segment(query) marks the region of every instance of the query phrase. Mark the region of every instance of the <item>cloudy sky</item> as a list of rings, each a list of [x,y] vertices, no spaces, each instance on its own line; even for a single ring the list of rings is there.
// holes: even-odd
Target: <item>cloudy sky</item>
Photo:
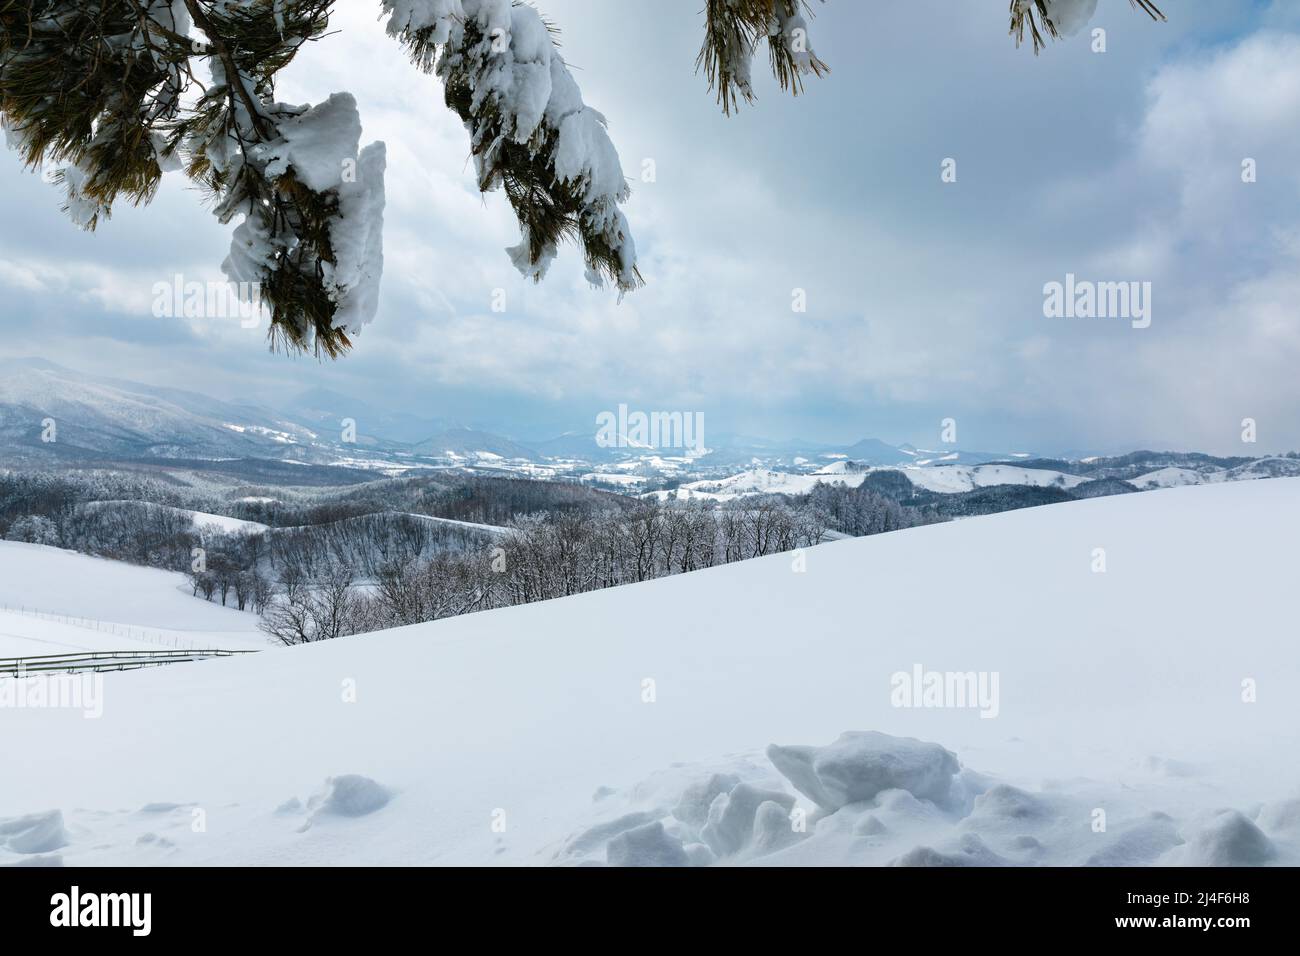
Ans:
[[[240,329],[238,322],[154,318],[151,287],[173,275],[216,280],[230,237],[179,178],[146,209],[121,208],[96,234],[81,234],[60,214],[58,193],[7,153],[0,161],[0,354],[40,356],[84,371],[195,389],[224,399],[271,402],[316,386],[408,411],[506,430],[523,438],[591,426],[597,413],[624,403],[639,409],[704,411],[710,431],[849,442],[866,436],[934,445],[944,418],[956,418],[961,447],[1049,452],[1161,446],[1244,454],[1300,448],[1300,5],[1284,2],[1163,0],[1169,23],[1156,25],[1121,0],[1102,0],[1093,26],[1106,28],[1106,53],[1094,53],[1087,34],[1053,45],[1038,58],[1006,37],[1006,0],[828,0],[811,26],[812,45],[833,70],[795,100],[760,75],[757,103],[726,119],[693,69],[702,33],[701,0],[540,0],[589,103],[606,114],[634,194],[627,206],[647,286],[623,299],[585,283],[577,250],[567,248],[541,287],[524,283],[502,249],[517,242],[517,228],[502,195],[476,193],[464,129],[444,106],[438,80],[414,71],[377,21],[378,2],[340,1],[335,34],[314,45],[289,69],[277,93],[286,102],[315,102],[340,89],[356,94],[368,140],[388,143],[386,269],[379,316],[338,363],[268,354],[264,329]],[[1045,318],[1042,287],[1070,273],[1087,280],[1151,282],[1151,325],[1140,330],[1124,319]],[[1256,419],[1260,444],[1242,447],[1241,420]],[[944,159],[956,159],[957,182],[940,181]],[[792,290],[806,290],[807,312],[792,311]],[[506,312],[492,312],[493,290],[506,289]],[[1254,159],[1258,181],[1242,183],[1244,159]],[[653,160],[656,181],[642,182],[645,160]]]

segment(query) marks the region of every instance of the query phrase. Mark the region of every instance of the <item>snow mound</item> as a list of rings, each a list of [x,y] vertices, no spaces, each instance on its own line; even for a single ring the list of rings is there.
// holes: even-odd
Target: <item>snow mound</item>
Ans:
[[[871,799],[884,790],[899,789],[907,791],[918,798],[939,804],[947,800],[959,765],[956,756],[937,744],[869,731],[844,733],[833,743],[824,747],[771,745],[767,750],[768,758],[793,786],[823,809],[833,811],[849,804]]]
[[[607,862],[612,866],[638,867],[643,866],[666,867],[680,867],[690,865],[690,861],[681,841],[668,834],[661,822],[656,821],[624,832],[607,842]]]
[[[780,778],[745,755],[710,765],[675,765],[638,784],[611,792],[605,799],[625,802],[623,812],[603,808],[604,820],[573,835],[553,861],[568,865],[652,866],[763,865],[885,865],[899,867],[1036,866],[1255,865],[1277,861],[1280,854],[1264,831],[1286,831],[1286,847],[1293,829],[1300,827],[1300,797],[1262,805],[1258,826],[1236,809],[1184,814],[1180,820],[1145,803],[1150,796],[1124,801],[1086,777],[1056,782],[1041,791],[1025,789],[958,765],[957,756],[937,744],[871,732],[848,732],[826,747],[768,747],[772,764],[811,805],[783,787]],[[1104,803],[1113,825],[1096,827],[1099,803]]]
[[[1257,819],[1258,825],[1265,831],[1269,833],[1287,832],[1294,833],[1300,833],[1300,797],[1288,799],[1267,804],[1261,809]]]
[[[604,848],[603,863],[614,866],[696,866],[716,863],[789,862],[786,856],[814,843],[813,855],[839,854],[851,858],[857,844],[880,844],[883,833],[903,838],[920,830],[941,833],[953,846],[936,851],[964,864],[1005,862],[975,835],[953,830],[971,799],[952,801],[958,766],[956,756],[936,744],[871,732],[848,732],[826,747],[768,747],[769,768],[742,756],[728,763],[704,768],[677,765],[619,793],[628,803],[626,811],[588,826],[568,838],[552,860],[562,864],[600,864],[597,854]],[[985,816],[1016,819],[1035,806],[1033,795],[1002,786],[984,804]],[[816,805],[810,807],[783,786],[787,782]]]
[[[755,821],[761,806],[771,804],[781,810],[779,827],[790,830],[788,815],[794,804],[794,798],[782,792],[757,788],[742,782],[733,787],[729,793],[719,794],[710,805],[707,821],[701,832],[702,841],[719,857],[736,854],[748,846],[755,833]],[[762,827],[770,827],[772,821],[764,819]]]
[[[1000,784],[993,787],[975,798],[972,818],[988,818],[1004,820],[1023,820],[1044,819],[1050,816],[1052,812],[1046,801],[1039,797],[1009,785]]]
[[[791,846],[803,839],[802,832],[793,825],[792,811],[793,799],[788,804],[783,800],[766,800],[757,807],[751,829],[752,836],[751,847],[754,855],[765,855]]]
[[[616,791],[606,788],[601,805],[619,797],[628,804],[623,812],[613,816],[608,808],[598,812],[604,818],[572,834],[552,856],[552,863],[568,865],[655,866],[706,866],[721,860],[743,860],[771,853],[793,842],[795,796],[781,789],[781,777],[747,758],[732,758],[729,762],[703,769],[689,765],[675,765],[628,789]]]
[[[392,792],[372,779],[355,773],[327,778],[324,789],[308,801],[308,808],[313,811],[312,818],[324,815],[347,817],[359,817],[368,815],[385,807],[393,797]]]
[[[1273,843],[1260,829],[1239,811],[1232,809],[1223,809],[1197,821],[1187,840],[1186,861],[1187,865],[1212,866],[1253,866],[1265,863],[1274,858],[1276,853]]]
[[[942,852],[928,846],[918,846],[892,861],[889,865],[897,867],[952,867],[975,866],[1003,866],[1010,865],[1010,861],[998,855],[988,848],[976,834],[965,834],[950,851]]]
[[[580,858],[586,853],[601,846],[605,846],[608,854],[608,843],[624,833],[639,828],[643,828],[655,822],[660,815],[652,811],[637,811],[620,816],[614,819],[590,827],[570,837],[563,847],[555,856],[557,862]]]
[[[698,827],[702,826],[707,822],[711,805],[717,796],[730,792],[741,781],[737,775],[728,773],[714,773],[688,786],[672,813],[676,819],[690,825]]]
[[[887,828],[879,818],[873,814],[866,814],[854,825],[853,830],[854,834],[863,837],[880,835],[886,832]]]
[[[1084,864],[1089,866],[1139,866],[1150,865],[1164,854],[1182,843],[1174,823],[1168,815],[1161,813],[1153,813],[1146,818],[1128,826],[1117,832],[1108,844],[1088,857]]]
[[[20,854],[39,854],[48,853],[68,845],[68,836],[64,826],[64,817],[59,809],[45,812],[4,819],[0,819],[0,847]]]

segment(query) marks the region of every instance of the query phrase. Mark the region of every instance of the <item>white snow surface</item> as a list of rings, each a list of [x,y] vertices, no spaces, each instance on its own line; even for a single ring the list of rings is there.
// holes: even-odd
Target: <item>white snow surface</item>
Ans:
[[[383,267],[382,233],[385,202],[384,176],[386,165],[385,145],[380,141],[359,149],[362,126],[354,95],[337,92],[315,106],[294,107],[267,103],[265,117],[274,117],[278,139],[256,145],[236,161],[251,163],[272,181],[292,171],[298,180],[315,192],[337,194],[338,210],[329,225],[334,263],[324,262],[324,287],[337,308],[333,317],[334,326],[354,335],[376,315]],[[234,230],[230,252],[222,267],[230,282],[262,282],[273,269],[284,235],[272,237],[265,221],[240,209],[246,217]],[[219,169],[236,160],[227,141],[221,150],[208,150]],[[224,82],[224,72],[218,63],[213,65],[214,82]]]
[[[1274,457],[1257,459],[1229,469],[1216,469],[1201,471],[1176,467],[1166,467],[1132,479],[1130,483],[1142,490],[1158,488],[1233,481],[1244,481],[1278,477],[1288,477],[1300,475],[1300,459]]]
[[[257,629],[257,616],[195,597],[183,574],[147,568],[41,545],[4,541],[0,543],[0,615],[0,632],[8,632],[12,637],[0,636],[0,656],[66,652],[60,649],[44,651],[29,646],[33,640],[51,640],[81,649],[104,650],[119,649],[111,632],[92,637],[94,624],[115,624],[152,634],[179,635],[186,640],[213,639],[223,641],[214,646],[267,647],[265,638]],[[21,647],[15,644],[13,634],[24,637]],[[133,644],[120,649],[137,649]]]
[[[838,470],[831,468],[812,474],[794,474],[760,468],[750,469],[721,480],[705,480],[681,484],[675,491],[676,500],[684,501],[693,499],[727,501],[752,495],[773,494],[797,495],[807,493],[819,483],[857,486],[865,479],[865,473],[845,473],[842,468]],[[651,494],[662,499],[672,496],[675,492],[659,491]]]
[[[226,532],[232,532],[246,534],[252,534],[269,530],[268,526],[263,523],[221,515],[198,511],[188,510],[196,526],[203,528],[213,528]]]
[[[796,474],[759,468],[751,469],[720,480],[705,480],[681,484],[676,491],[677,500],[697,499],[727,501],[752,495],[773,494],[799,495],[809,492],[819,483],[858,487],[869,472],[900,471],[918,488],[943,493],[955,493],[1001,484],[1037,486],[1055,486],[1068,489],[1084,483],[1087,479],[1052,470],[1027,468],[1009,465],[911,465],[874,467],[853,473],[847,461],[835,461],[811,474]],[[668,498],[673,492],[659,491],[651,494],[662,499]]]
[[[1208,479],[1198,472],[1188,469],[1176,467],[1165,467],[1135,478],[1130,481],[1133,486],[1141,490],[1160,488],[1178,487],[1205,483]]]
[[[326,269],[325,285],[337,307],[333,325],[355,335],[376,314],[383,266],[382,236],[385,201],[384,177],[386,166],[385,144],[377,141],[358,151],[362,128],[355,98],[349,93],[336,93],[299,115],[279,122],[280,141],[259,149],[267,161],[265,172],[270,177],[282,176],[290,167],[312,191],[338,193],[338,215],[330,223],[331,243],[336,262]]]
[[[338,304],[333,324],[354,335],[377,314],[384,262],[383,251],[383,228],[386,199],[385,190],[386,148],[383,142],[368,144],[360,151],[357,161],[355,177],[342,182],[339,187],[339,215],[331,224],[331,239],[336,258],[328,284]]]
[[[265,172],[268,177],[280,177],[292,168],[298,179],[314,191],[323,192],[339,188],[347,169],[346,161],[356,161],[362,126],[355,99],[350,93],[335,93],[319,104],[305,109],[301,114],[280,120],[278,129],[281,139],[265,146],[252,147],[266,161]]]
[[[1054,486],[1069,489],[1083,483],[1088,479],[1048,469],[1036,469],[1007,465],[988,464],[971,466],[961,465],[938,465],[927,467],[906,466],[899,468],[917,487],[937,492],[951,493],[968,491],[978,488],[1007,484],[1043,487]]]
[[[154,627],[107,621],[18,608],[14,610],[0,609],[0,658],[26,658],[57,655],[70,655],[83,652],[204,650],[215,649],[264,651],[273,647],[262,633],[236,630],[223,632]]]
[[[1300,522],[1300,478],[1182,488],[1072,502],[810,548],[800,574],[787,554],[585,595],[237,659],[106,676],[100,720],[67,710],[0,709],[0,863],[311,864],[1241,864],[1300,863],[1300,656],[1294,652],[1291,530]],[[997,672],[1001,703],[993,720],[970,708],[895,708],[890,677],[920,664],[929,670]],[[86,589],[89,571],[59,582],[71,595]],[[1094,548],[1106,548],[1108,571],[1092,573]],[[1244,680],[1256,681],[1256,702],[1243,702]],[[193,832],[194,810],[205,812],[206,831]],[[664,627],[666,609],[691,626]]]

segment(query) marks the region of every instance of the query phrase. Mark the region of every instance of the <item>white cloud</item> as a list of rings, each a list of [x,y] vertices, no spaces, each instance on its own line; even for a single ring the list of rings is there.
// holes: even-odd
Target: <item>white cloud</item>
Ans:
[[[1138,146],[1145,162],[1180,179],[1183,212],[1191,225],[1226,227],[1242,210],[1243,191],[1281,181],[1291,191],[1300,185],[1300,36],[1268,32],[1250,36],[1236,45],[1196,55],[1161,68],[1147,88],[1150,101]],[[1242,181],[1243,161],[1249,159],[1256,162],[1259,183],[1247,184]]]
[[[6,259],[0,259],[0,283],[12,288],[35,292],[44,291],[46,282],[42,279],[40,272],[46,271],[38,268],[34,268],[32,264],[13,261]]]

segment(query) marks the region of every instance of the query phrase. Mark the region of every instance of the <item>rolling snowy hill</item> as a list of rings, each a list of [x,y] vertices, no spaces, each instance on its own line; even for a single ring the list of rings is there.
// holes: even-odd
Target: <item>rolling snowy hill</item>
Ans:
[[[39,545],[0,541],[0,657],[71,653],[75,651],[133,650],[158,646],[191,646],[238,649],[261,649],[269,647],[266,636],[257,630],[258,617],[195,598],[183,575]],[[6,717],[0,710],[0,726]]]
[[[765,469],[750,469],[722,480],[702,480],[681,485],[674,491],[677,500],[703,500],[728,501],[755,495],[775,494],[798,495],[807,493],[818,483],[858,487],[871,472],[896,472],[904,474],[916,488],[941,493],[956,493],[1000,485],[1019,485],[1029,487],[1056,487],[1069,489],[1085,483],[1088,479],[1053,470],[1028,468],[1003,464],[964,465],[950,464],[868,467],[841,460],[806,474],[795,474]],[[652,493],[662,500],[671,496],[669,491]]]
[[[1083,501],[876,536],[591,594],[238,659],[105,677],[103,718],[89,721],[73,709],[0,709],[0,862],[179,864],[469,864],[696,863],[1013,864],[1300,863],[1300,656],[1294,652],[1292,530],[1300,525],[1300,479],[1174,489]],[[996,675],[996,694],[976,707],[899,706],[898,680],[917,671]],[[874,731],[823,749],[845,731]]]
[[[1254,460],[1231,468],[1195,470],[1183,467],[1167,467],[1130,479],[1130,483],[1141,490],[1232,481],[1243,481],[1279,477],[1289,477],[1300,475],[1300,460],[1293,458],[1268,457]]]

